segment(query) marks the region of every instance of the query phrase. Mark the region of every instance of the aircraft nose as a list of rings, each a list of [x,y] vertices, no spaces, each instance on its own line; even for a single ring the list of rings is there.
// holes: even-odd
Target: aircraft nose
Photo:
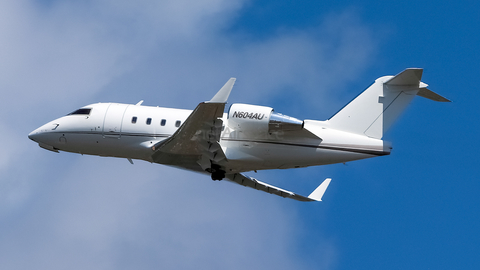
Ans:
[[[57,137],[52,135],[46,127],[50,125],[47,125],[49,124],[42,126],[28,134],[28,138],[37,143],[40,147],[50,151],[56,152],[58,153],[60,149],[56,148],[56,142],[55,138],[59,138]]]
[[[28,138],[35,142],[39,143],[46,139],[48,135],[50,130],[55,130],[59,125],[57,124],[53,124],[53,127],[55,128],[52,129],[52,124],[50,123],[48,123],[34,130],[28,134]]]
[[[38,142],[38,129],[37,129],[33,131],[28,134],[28,138],[32,140],[33,141]]]

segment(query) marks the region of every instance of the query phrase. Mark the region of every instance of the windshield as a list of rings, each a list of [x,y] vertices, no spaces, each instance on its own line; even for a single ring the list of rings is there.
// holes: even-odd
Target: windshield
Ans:
[[[89,115],[92,109],[90,108],[83,108],[79,109],[71,113],[67,114],[68,115]]]

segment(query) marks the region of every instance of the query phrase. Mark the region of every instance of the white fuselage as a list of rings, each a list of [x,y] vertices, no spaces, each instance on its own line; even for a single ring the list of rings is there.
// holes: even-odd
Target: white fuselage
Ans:
[[[90,109],[89,113],[72,114],[59,118],[44,125],[30,133],[29,137],[48,150],[69,152],[92,155],[137,159],[196,170],[203,171],[196,163],[195,157],[167,156],[160,161],[152,159],[153,146],[172,136],[181,124],[188,118],[192,111],[188,110],[112,103],[99,103],[83,107]],[[229,162],[225,169],[229,173],[268,169],[285,169],[338,163],[390,154],[390,145],[381,140],[329,128],[328,121],[304,120],[302,130],[266,132],[247,132],[237,129],[236,125],[229,123],[229,114],[224,113],[220,144]]]

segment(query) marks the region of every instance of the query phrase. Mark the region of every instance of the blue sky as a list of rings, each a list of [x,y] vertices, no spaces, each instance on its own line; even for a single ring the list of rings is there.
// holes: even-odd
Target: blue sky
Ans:
[[[156,269],[161,268],[250,269],[478,269],[480,262],[477,254],[480,247],[479,182],[477,105],[480,95],[476,85],[480,72],[479,4],[475,1],[440,2],[314,1],[251,1],[238,0],[164,1],[143,0],[135,1],[19,1],[3,1],[0,5],[0,44],[1,138],[4,143],[0,157],[0,260],[6,269]],[[302,169],[258,172],[255,178],[307,195],[326,177],[333,179],[322,203],[300,203],[222,182],[214,182],[202,175],[138,161],[132,166],[125,160],[47,152],[28,140],[27,134],[42,124],[87,104],[98,102],[135,103],[143,99],[146,105],[194,108],[198,102],[209,100],[230,77],[238,77],[229,101],[271,106],[279,112],[303,119],[326,119],[380,76],[396,74],[409,67],[424,67],[423,81],[434,91],[454,101],[445,105],[417,97],[384,138],[394,144],[391,156],[342,164]]]

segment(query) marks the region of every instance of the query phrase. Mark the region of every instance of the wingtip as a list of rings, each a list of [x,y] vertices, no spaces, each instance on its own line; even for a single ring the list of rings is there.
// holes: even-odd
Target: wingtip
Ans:
[[[327,178],[308,196],[308,198],[317,201],[322,201],[322,198],[325,192],[331,181],[331,178]]]
[[[229,79],[225,84],[210,101],[207,102],[209,103],[226,103],[230,94],[234,84],[235,84],[236,78],[233,77]]]

